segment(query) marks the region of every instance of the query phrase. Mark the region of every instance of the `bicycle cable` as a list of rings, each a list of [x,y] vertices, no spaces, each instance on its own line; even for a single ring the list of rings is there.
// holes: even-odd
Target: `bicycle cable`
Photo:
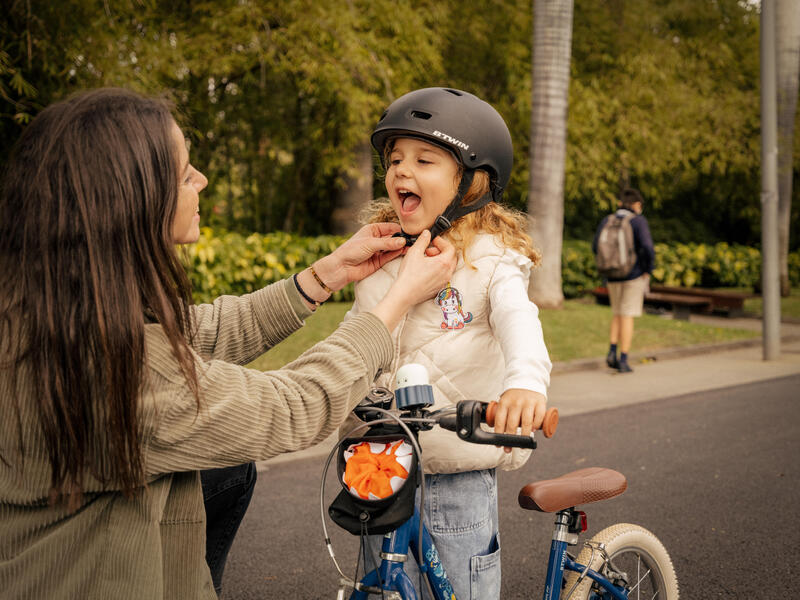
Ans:
[[[358,425],[339,438],[342,439],[352,436],[356,432],[366,429],[375,424],[396,422],[407,434],[418,459],[420,473],[422,473],[422,483],[419,487],[420,491],[420,512],[417,555],[422,558],[422,537],[423,527],[425,490],[424,479],[424,464],[421,449],[415,437],[410,429],[400,417],[387,410],[375,407],[369,409],[384,414],[389,418],[379,419]],[[339,447],[338,441],[328,455],[322,473],[320,489],[320,511],[325,543],[329,553],[339,574],[346,583],[351,584],[355,590],[358,583],[344,574],[337,561],[335,555],[325,521],[325,503],[324,499],[325,479],[331,462]],[[428,418],[411,418],[405,420],[411,422],[436,423],[436,419]],[[430,414],[434,415],[449,409],[442,409]]]
[[[376,574],[379,588],[381,589],[381,598],[385,600],[385,596],[383,586],[383,581],[381,576],[379,567],[376,562],[375,555],[373,551],[371,543],[367,534],[362,536],[361,543],[365,546],[364,561],[365,576],[367,572],[367,557],[369,557]],[[366,525],[364,525],[364,528],[366,532]]]

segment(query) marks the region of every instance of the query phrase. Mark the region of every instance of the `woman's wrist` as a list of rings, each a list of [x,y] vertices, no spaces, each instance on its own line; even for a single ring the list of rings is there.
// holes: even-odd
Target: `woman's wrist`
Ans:
[[[346,276],[344,266],[331,255],[328,255],[312,263],[312,266],[316,275],[315,281],[319,280],[318,286],[324,285],[331,293],[338,291],[350,282],[345,280]]]
[[[402,303],[391,297],[391,295],[387,295],[370,311],[384,323],[390,333],[396,328],[410,307],[406,306]]]
[[[409,298],[394,284],[381,301],[370,311],[383,321],[389,331],[392,332],[406,314],[416,303]]]
[[[314,278],[316,282],[327,294],[332,295],[334,291],[325,283],[317,272],[313,263],[309,268],[310,268],[311,273]]]
[[[331,292],[323,288],[314,276],[311,266],[298,273],[293,276],[296,287],[310,309],[314,310],[330,298]]]

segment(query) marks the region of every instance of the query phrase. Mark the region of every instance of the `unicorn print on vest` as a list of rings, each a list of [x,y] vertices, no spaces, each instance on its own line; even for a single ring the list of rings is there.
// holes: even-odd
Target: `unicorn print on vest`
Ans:
[[[436,300],[443,312],[443,321],[441,324],[441,329],[461,329],[472,320],[473,316],[471,312],[464,313],[462,306],[462,295],[457,289],[452,287],[448,284],[446,288],[442,289],[437,295]]]

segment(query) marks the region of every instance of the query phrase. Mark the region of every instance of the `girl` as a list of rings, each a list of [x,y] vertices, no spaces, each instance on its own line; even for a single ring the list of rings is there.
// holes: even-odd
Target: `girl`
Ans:
[[[454,244],[460,255],[455,274],[435,299],[412,308],[393,335],[398,351],[390,369],[378,381],[390,388],[397,368],[406,363],[421,363],[429,370],[437,409],[468,398],[499,400],[495,431],[527,435],[542,422],[551,365],[543,339],[537,308],[527,297],[530,270],[541,260],[525,231],[525,217],[497,204],[510,177],[512,161],[511,137],[503,119],[491,106],[471,94],[454,89],[430,88],[407,93],[389,106],[371,136],[386,169],[385,184],[388,198],[373,205],[369,221],[398,221],[409,243],[429,229],[433,236],[443,235]],[[525,463],[530,452],[463,443],[455,434],[438,428],[420,435],[426,467],[426,524],[432,535],[457,598],[499,599],[500,581],[496,468],[517,469]],[[370,309],[395,281],[404,260],[395,260],[357,284],[353,315]]]
[[[393,355],[390,333],[410,306],[433,297],[453,272],[456,252],[446,243],[438,244],[441,256],[426,257],[427,236],[407,252],[408,265],[390,296],[279,371],[262,373],[242,367],[295,330],[332,291],[369,274],[398,254],[397,225],[372,225],[300,274],[242,297],[223,296],[210,305],[192,306],[188,280],[175,245],[195,242],[199,234],[198,196],[208,181],[191,165],[182,133],[164,103],[123,90],[103,89],[81,94],[47,108],[26,128],[9,163],[0,196],[0,495],[0,586],[4,598],[212,599],[217,597],[206,560],[204,507],[199,470],[246,463],[309,446],[333,431],[365,394],[377,371],[388,366]]]

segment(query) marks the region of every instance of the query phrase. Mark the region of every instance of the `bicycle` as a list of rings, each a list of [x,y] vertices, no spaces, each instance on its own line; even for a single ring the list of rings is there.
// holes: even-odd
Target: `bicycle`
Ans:
[[[344,438],[331,451],[324,467],[320,495],[323,529],[329,553],[340,575],[337,600],[343,600],[348,590],[350,600],[365,600],[376,596],[389,600],[417,600],[418,595],[403,566],[411,552],[428,586],[430,596],[436,600],[456,600],[430,534],[409,490],[420,489],[420,506],[424,506],[424,486],[419,486],[424,461],[417,440],[418,432],[437,425],[456,432],[459,438],[475,443],[535,449],[538,445],[532,436],[497,434],[481,429],[481,424],[493,425],[496,404],[469,400],[459,402],[455,408],[432,411],[433,399],[426,372],[420,376],[420,365],[406,365],[398,371],[398,388],[394,394],[384,388],[375,389],[355,410],[365,424],[350,432],[381,427],[377,437]],[[579,535],[587,529],[586,513],[575,507],[612,498],[624,492],[628,485],[624,475],[611,469],[591,466],[552,479],[533,482],[520,489],[518,500],[520,507],[556,515],[542,600],[613,600],[647,599],[678,600],[678,582],[668,552],[654,534],[637,525],[622,523],[609,526],[584,543],[577,557],[567,551],[578,544]],[[410,442],[420,467],[414,462],[405,486],[386,499],[380,499],[371,512],[369,502],[354,502],[355,512],[343,516],[336,502],[350,494],[346,485],[327,512],[338,525],[361,535],[360,559],[371,520],[376,526],[371,533],[385,533],[380,554],[381,564],[358,580],[359,562],[354,579],[343,574],[335,557],[325,521],[324,496],[325,476],[336,453],[342,482],[342,448],[354,439],[371,440],[402,439]],[[554,435],[558,422],[558,411],[552,408],[547,411],[542,428],[545,438]],[[392,515],[392,501],[410,503],[414,511],[406,507]],[[397,410],[389,410],[394,398]]]

